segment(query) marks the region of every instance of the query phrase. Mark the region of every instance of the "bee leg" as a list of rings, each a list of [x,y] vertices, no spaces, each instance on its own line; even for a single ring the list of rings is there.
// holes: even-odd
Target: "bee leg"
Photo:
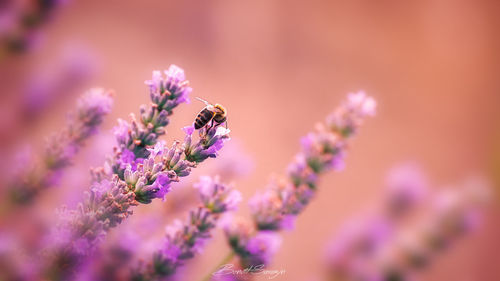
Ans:
[[[212,118],[210,125],[206,130],[207,132],[211,129],[212,129],[214,125],[214,121]]]

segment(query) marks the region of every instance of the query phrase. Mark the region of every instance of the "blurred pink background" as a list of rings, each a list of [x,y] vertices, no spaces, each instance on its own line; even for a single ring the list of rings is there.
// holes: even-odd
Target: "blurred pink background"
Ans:
[[[323,254],[325,245],[346,218],[376,201],[380,196],[387,170],[400,162],[415,161],[423,166],[434,186],[454,184],[471,175],[487,176],[496,187],[500,180],[500,57],[499,51],[500,2],[490,1],[229,1],[87,1],[72,1],[59,10],[56,18],[44,28],[42,41],[33,52],[5,60],[0,67],[1,111],[0,133],[3,153],[25,142],[39,144],[42,137],[64,124],[62,117],[74,103],[74,98],[87,88],[97,86],[115,89],[115,105],[102,130],[108,133],[118,118],[127,118],[130,112],[137,113],[139,104],[148,102],[148,91],[143,81],[150,78],[152,70],[165,69],[172,63],[184,68],[194,90],[192,95],[227,106],[232,134],[252,157],[255,163],[253,172],[247,177],[234,180],[246,199],[264,187],[273,173],[283,173],[287,164],[299,148],[299,139],[338,105],[346,93],[363,89],[378,100],[377,118],[368,120],[351,146],[344,173],[328,174],[321,182],[319,195],[298,220],[295,231],[284,234],[284,243],[271,268],[285,269],[287,273],[275,280],[321,280],[324,272]],[[499,281],[500,235],[498,195],[494,194],[484,225],[479,231],[467,237],[439,258],[430,270],[423,272],[423,280]],[[74,86],[57,99],[58,103],[38,118],[19,124],[10,106],[34,70],[52,66],[68,44],[83,48],[91,55],[86,59],[95,68],[85,81]],[[218,230],[215,241],[209,242],[205,253],[189,263],[184,270],[191,280],[197,280],[212,269],[228,252],[222,233]],[[165,139],[169,141],[182,136],[179,128],[191,123],[203,104],[194,100],[176,110]],[[94,166],[101,164],[106,149],[96,154],[95,143],[85,148],[79,160],[94,154],[102,158],[91,161]],[[61,189],[47,191],[44,200],[51,202]],[[244,203],[240,213],[249,213]],[[55,204],[46,213],[52,212]]]

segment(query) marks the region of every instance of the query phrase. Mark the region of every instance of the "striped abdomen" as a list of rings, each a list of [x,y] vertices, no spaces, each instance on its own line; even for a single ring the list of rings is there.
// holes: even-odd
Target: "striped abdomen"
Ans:
[[[214,116],[215,114],[216,113],[206,108],[204,108],[198,115],[195,120],[194,125],[194,126],[196,130],[201,128],[204,127]]]

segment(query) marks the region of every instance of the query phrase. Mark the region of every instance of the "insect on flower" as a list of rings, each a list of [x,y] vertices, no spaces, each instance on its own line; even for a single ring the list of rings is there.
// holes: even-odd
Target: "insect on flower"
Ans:
[[[226,117],[227,115],[227,111],[222,105],[218,104],[213,105],[206,101],[202,99],[197,97],[197,99],[205,103],[206,107],[202,109],[195,119],[194,126],[196,130],[204,127],[212,121],[210,128],[215,125],[219,125],[225,122],[227,127]]]

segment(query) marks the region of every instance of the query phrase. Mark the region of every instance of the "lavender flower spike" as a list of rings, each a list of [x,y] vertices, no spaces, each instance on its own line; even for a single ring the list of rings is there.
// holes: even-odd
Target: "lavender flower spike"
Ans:
[[[434,263],[441,252],[449,249],[451,245],[476,228],[483,215],[485,202],[481,195],[475,192],[488,191],[488,186],[479,185],[472,186],[456,187],[437,194],[433,199],[434,203],[430,213],[423,219],[422,223],[409,231],[402,232],[401,235],[386,245],[386,247],[372,262],[376,265],[375,270],[367,270],[366,278],[357,280],[384,280],[408,280],[421,271],[429,267]],[[369,264],[361,269],[373,268],[373,264]]]
[[[59,234],[53,235],[56,240],[66,241],[56,243],[55,251],[49,259],[53,264],[60,260],[64,260],[64,266],[58,266],[59,270],[67,271],[57,274],[71,274],[75,266],[81,263],[84,258],[91,254],[110,228],[115,227],[132,214],[131,207],[140,204],[147,204],[156,198],[162,198],[171,190],[171,184],[190,174],[191,170],[207,158],[196,158],[191,161],[189,157],[193,154],[186,149],[190,146],[201,152],[210,151],[211,155],[215,155],[222,147],[224,142],[229,139],[229,130],[220,131],[220,126],[215,126],[207,130],[200,130],[200,137],[195,141],[192,135],[187,135],[183,144],[177,141],[169,148],[162,142],[157,142],[154,148],[148,148],[149,156],[137,165],[135,171],[130,164],[125,170],[123,180],[116,175],[110,180],[102,179],[94,184],[86,200],[77,210],[71,211],[65,215],[69,220],[59,226]],[[213,213],[220,212],[232,204],[236,197],[225,195],[228,201],[223,200],[223,205],[216,201],[212,202],[213,206],[209,206],[193,215],[192,219],[204,220],[207,212]]]
[[[115,227],[132,214],[131,207],[140,204],[147,204],[156,198],[163,198],[170,189],[171,184],[190,174],[191,170],[208,157],[215,157],[225,141],[229,139],[229,130],[220,131],[219,125],[199,130],[199,138],[195,140],[191,132],[186,135],[184,144],[176,140],[170,148],[162,142],[157,141],[158,136],[165,133],[164,127],[168,124],[173,108],[183,102],[188,102],[187,96],[191,91],[181,69],[172,65],[163,78],[160,72],[153,72],[153,79],[145,82],[150,87],[151,106],[142,106],[140,123],[134,117],[131,124],[121,120],[114,132],[119,146],[115,148],[113,157],[107,161],[104,167],[92,171],[94,184],[86,199],[76,210],[65,212],[66,216],[71,218],[70,222],[62,223],[52,238],[65,241],[48,250],[49,276],[57,261],[64,260],[64,266],[56,266],[57,275],[70,276],[86,257],[90,256],[109,229]],[[67,236],[71,239],[59,239],[58,236]],[[197,151],[192,153],[189,148]],[[76,243],[81,240],[86,243]]]
[[[165,128],[169,122],[169,117],[173,114],[173,109],[183,102],[189,103],[188,95],[193,91],[188,82],[185,78],[184,71],[175,65],[171,65],[163,77],[160,71],[153,71],[153,78],[144,83],[149,86],[151,103],[149,106],[143,105],[140,108],[140,116],[139,121],[133,114],[131,123],[119,119],[119,125],[113,130],[118,144],[113,160],[112,158],[107,165],[111,167],[112,173],[116,174],[123,180],[124,173],[128,164],[134,167],[149,155],[148,147],[155,145],[159,136],[165,134]]]
[[[118,225],[133,212],[129,208],[140,203],[147,204],[156,198],[162,198],[170,191],[172,183],[179,181],[181,177],[188,176],[191,172],[191,168],[195,167],[206,159],[192,161],[187,160],[190,154],[186,152],[187,142],[181,144],[176,141],[170,148],[166,147],[164,142],[157,142],[154,148],[149,149],[149,156],[141,163],[137,165],[137,169],[133,171],[132,166],[128,166],[124,173],[124,181],[115,175],[111,181],[105,179],[95,183],[90,192],[86,201],[75,211],[68,215],[71,219],[69,224],[59,227],[64,233],[68,231],[72,233],[70,241],[77,241],[83,237],[88,240],[86,245],[96,245],[98,237],[103,236],[109,229]],[[228,130],[224,130],[224,134],[218,134],[216,142],[206,141],[213,139],[208,136],[215,136],[220,126],[216,126],[200,132],[200,138],[194,143],[191,135],[186,135],[186,141],[189,140],[191,147],[202,148],[202,151],[209,150],[215,153],[223,146],[215,146],[218,141],[226,141],[229,137]],[[87,251],[69,251],[87,255],[91,253],[94,247],[90,247]],[[215,203],[209,208],[223,208]],[[94,233],[86,238],[86,233]],[[96,233],[102,233],[102,235],[93,235]],[[77,254],[78,259],[82,258]]]
[[[156,280],[174,274],[177,268],[182,265],[186,260],[191,258],[201,251],[204,242],[211,237],[210,233],[216,226],[216,224],[222,214],[235,210],[238,204],[241,200],[241,195],[239,191],[235,190],[230,186],[220,183],[218,177],[213,178],[209,177],[201,177],[200,182],[194,185],[198,190],[202,205],[194,210],[190,211],[189,219],[184,222],[177,221],[171,226],[167,227],[167,234],[165,243],[161,250],[160,250],[153,255],[152,263],[145,267],[134,273],[134,280]]]
[[[86,139],[95,134],[98,128],[103,121],[104,117],[111,111],[112,101],[111,92],[100,88],[94,88],[87,92],[78,99],[75,112],[69,114],[69,118],[66,127],[61,131],[55,134],[48,139],[46,149],[42,159],[42,165],[39,171],[34,167],[18,177],[17,181],[11,185],[11,192],[15,202],[26,202],[31,200],[37,195],[39,191],[56,184],[62,169],[70,165],[72,160],[77,152],[83,145]],[[18,181],[20,177],[23,181]]]
[[[341,277],[344,279],[355,279],[360,273],[362,261],[373,259],[385,245],[391,241],[395,236],[402,222],[412,214],[426,198],[428,189],[427,180],[420,168],[416,165],[408,162],[407,164],[399,165],[391,169],[386,180],[386,193],[383,197],[379,209],[368,216],[364,215],[354,218],[349,219],[345,225],[341,227],[341,230],[330,243],[327,252],[328,271],[332,276]]]
[[[264,265],[270,260],[270,256],[274,250],[254,250],[254,245],[269,245],[261,249],[274,249],[276,244],[272,238],[258,239],[264,232],[268,236],[273,236],[268,233],[292,228],[296,216],[302,212],[316,193],[319,176],[328,171],[342,169],[344,165],[343,159],[346,152],[346,143],[354,134],[362,123],[365,117],[374,115],[376,104],[374,99],[365,95],[363,91],[353,94],[349,94],[347,100],[328,117],[325,124],[316,125],[316,131],[310,133],[302,139],[302,149],[288,168],[288,177],[272,182],[264,192],[256,194],[250,201],[250,207],[254,224],[256,228],[256,232],[238,237],[238,232],[226,231],[229,243],[233,250],[239,257],[243,265]],[[254,243],[255,239],[260,242]]]
[[[347,141],[362,123],[364,117],[373,115],[375,103],[373,99],[362,92],[355,94],[350,94],[347,101],[327,118],[326,124],[317,124],[315,132],[311,132],[302,139],[302,151],[297,154],[294,160],[288,167],[288,177],[280,182],[274,183],[262,194],[257,195],[251,199],[251,208],[254,220],[259,230],[279,230],[288,225],[291,218],[299,214],[307,205],[315,193],[320,174],[332,170],[339,170],[343,168]]]
[[[281,245],[282,240],[280,234],[274,231],[256,231],[255,226],[250,221],[240,217],[238,217],[235,221],[224,226],[224,231],[229,243],[235,254],[239,256],[242,269],[255,266],[260,266],[268,264]],[[217,275],[217,272],[212,274]]]

